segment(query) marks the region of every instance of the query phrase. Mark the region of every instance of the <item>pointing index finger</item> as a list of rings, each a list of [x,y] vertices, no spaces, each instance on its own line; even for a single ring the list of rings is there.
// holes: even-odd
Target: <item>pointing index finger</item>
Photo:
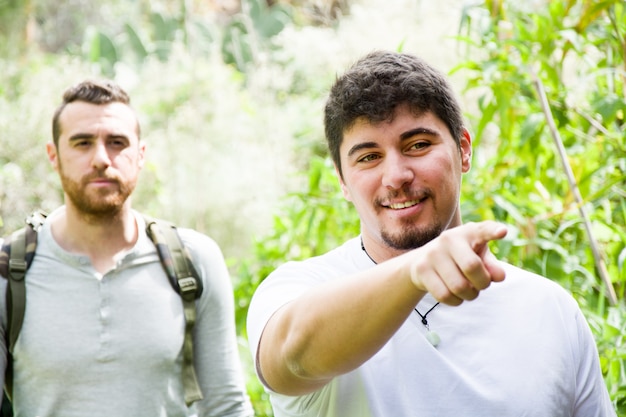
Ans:
[[[482,257],[485,255],[489,242],[495,240],[499,240],[505,237],[508,231],[505,225],[494,221],[489,220],[478,223],[475,223],[475,226],[471,232],[474,232],[471,241],[471,246],[475,253]]]

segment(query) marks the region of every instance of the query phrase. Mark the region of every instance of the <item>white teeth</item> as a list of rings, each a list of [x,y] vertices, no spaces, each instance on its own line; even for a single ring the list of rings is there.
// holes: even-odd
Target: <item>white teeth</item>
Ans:
[[[413,200],[411,201],[404,202],[402,203],[390,204],[390,206],[389,207],[393,209],[401,209],[415,205],[419,203],[419,200]]]

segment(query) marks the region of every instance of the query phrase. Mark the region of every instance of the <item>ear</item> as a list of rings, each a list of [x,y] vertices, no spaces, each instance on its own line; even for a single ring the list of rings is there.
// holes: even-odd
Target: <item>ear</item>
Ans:
[[[460,142],[461,160],[462,172],[465,173],[469,171],[471,166],[472,148],[472,139],[470,134],[468,130],[464,128]]]
[[[140,169],[143,168],[145,159],[146,144],[143,140],[139,140],[138,149],[139,154],[138,155],[138,166]]]
[[[51,164],[54,170],[58,172],[58,152],[56,147],[53,142],[48,142],[46,145],[46,150],[48,157],[49,161]]]
[[[352,201],[351,199],[349,190],[345,184],[342,176],[337,166],[335,164],[335,172],[339,181],[343,196],[348,201]]]

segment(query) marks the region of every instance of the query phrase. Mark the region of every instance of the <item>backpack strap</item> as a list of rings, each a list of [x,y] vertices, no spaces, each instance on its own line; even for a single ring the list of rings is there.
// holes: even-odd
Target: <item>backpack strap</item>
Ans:
[[[202,293],[202,283],[196,270],[193,265],[190,255],[183,244],[174,225],[168,222],[151,218],[144,215],[147,233],[155,245],[160,259],[173,287],[180,295],[182,300],[185,320],[185,331],[183,347],[183,385],[186,404],[190,405],[194,402],[203,398],[199,385],[194,367],[193,338],[193,329],[196,319],[196,308],[195,301]]]
[[[5,376],[5,389],[9,398],[12,394],[13,372],[12,354],[22,326],[25,312],[26,296],[24,279],[27,270],[33,262],[37,243],[37,233],[45,220],[46,214],[38,211],[31,214],[26,220],[27,226],[12,233],[10,237],[4,242],[0,259],[0,275],[8,278],[6,296],[8,347],[9,356]]]

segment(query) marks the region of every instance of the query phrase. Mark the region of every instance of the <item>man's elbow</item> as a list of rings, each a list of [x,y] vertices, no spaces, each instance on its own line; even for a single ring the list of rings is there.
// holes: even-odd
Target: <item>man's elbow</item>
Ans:
[[[328,383],[332,378],[325,377],[304,366],[302,349],[295,348],[292,340],[284,339],[280,346],[272,347],[267,346],[267,340],[263,340],[267,335],[263,335],[259,344],[257,356],[257,373],[262,383],[270,390],[277,393],[290,396],[298,396],[307,394],[318,390]]]

